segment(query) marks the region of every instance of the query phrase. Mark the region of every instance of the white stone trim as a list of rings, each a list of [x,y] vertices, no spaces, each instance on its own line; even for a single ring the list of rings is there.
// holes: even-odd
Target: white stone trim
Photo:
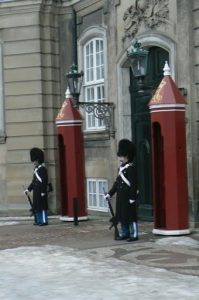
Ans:
[[[80,123],[84,122],[80,119],[81,120],[64,120],[56,121],[56,123]]]
[[[156,108],[168,108],[166,107],[171,108],[184,108],[187,106],[184,104],[159,104],[161,105],[157,104],[153,104],[155,105],[149,105],[150,110],[151,109]]]
[[[64,124],[64,126],[71,126],[72,123],[74,126],[81,126],[83,121],[78,121],[80,120],[76,121],[56,121],[56,125],[60,126]]]
[[[191,233],[191,230],[190,229],[176,230],[171,230],[157,229],[153,229],[152,233],[154,234],[161,235],[171,236],[172,234],[172,236],[181,235],[187,235]]]
[[[151,110],[150,113],[166,112],[175,112],[173,111],[178,112],[185,112],[185,109],[162,109],[160,110]]]
[[[4,86],[3,69],[3,45],[0,41],[0,140],[2,137],[5,138],[5,113],[4,96]]]
[[[159,104],[155,105],[150,105],[150,107],[149,105],[150,113],[165,112],[169,112],[173,111],[180,112],[185,112],[186,105],[184,104],[164,104],[158,105]]]
[[[74,222],[74,217],[64,216],[60,216],[60,221],[70,222]],[[84,221],[88,220],[88,216],[83,216],[79,217],[78,215],[78,221]]]

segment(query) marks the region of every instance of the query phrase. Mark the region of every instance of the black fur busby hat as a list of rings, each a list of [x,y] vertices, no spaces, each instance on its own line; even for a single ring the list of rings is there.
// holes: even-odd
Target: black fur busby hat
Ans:
[[[36,148],[32,148],[30,151],[30,156],[31,162],[38,161],[41,165],[44,161],[44,153],[41,149],[34,147]]]
[[[125,157],[127,156],[129,161],[132,161],[134,159],[135,153],[135,148],[134,144],[129,140],[127,139],[123,139],[119,141],[118,146],[117,156],[125,156]]]

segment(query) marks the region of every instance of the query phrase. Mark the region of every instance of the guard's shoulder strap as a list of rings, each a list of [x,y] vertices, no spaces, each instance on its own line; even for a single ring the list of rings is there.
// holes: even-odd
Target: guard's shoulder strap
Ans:
[[[131,185],[129,181],[124,175],[122,171],[128,168],[129,166],[129,164],[127,164],[124,166],[119,168],[119,172],[118,175],[121,176],[122,180],[130,187]]]
[[[37,178],[40,182],[42,182],[42,178],[40,177],[38,173],[38,168],[39,170],[40,166],[37,168],[35,168],[34,173]]]

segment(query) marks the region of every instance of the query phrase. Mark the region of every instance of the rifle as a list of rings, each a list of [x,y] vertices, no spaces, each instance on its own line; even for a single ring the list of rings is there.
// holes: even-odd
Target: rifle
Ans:
[[[109,209],[111,216],[111,217],[109,221],[111,224],[109,228],[109,230],[113,229],[111,228],[114,227],[114,239],[116,240],[120,235],[119,236],[119,231],[117,227],[118,223],[117,219],[114,213],[112,205],[110,201],[110,200],[111,199],[107,200]],[[108,194],[106,193],[104,189],[104,195]]]
[[[31,208],[30,209],[31,215],[29,216],[34,216],[35,224],[36,222],[36,212],[34,208],[33,203],[30,197],[26,191],[25,194],[26,195]],[[25,188],[23,186],[23,188],[25,192]]]

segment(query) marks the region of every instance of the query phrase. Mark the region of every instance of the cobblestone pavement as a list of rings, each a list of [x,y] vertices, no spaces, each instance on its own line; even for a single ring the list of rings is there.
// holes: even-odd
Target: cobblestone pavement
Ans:
[[[22,246],[36,246],[51,245],[71,247],[91,255],[108,257],[112,257],[124,261],[130,262],[135,264],[166,269],[181,274],[199,276],[199,230],[193,231],[191,235],[183,237],[170,237],[156,236],[152,235],[153,223],[139,223],[139,240],[135,242],[129,243],[125,241],[114,241],[113,236],[113,231],[109,229],[109,220],[105,217],[95,217],[91,216],[88,221],[80,222],[78,226],[74,226],[73,223],[61,222],[58,217],[50,219],[49,226],[41,227],[33,226],[31,218],[25,219],[16,219],[0,218],[0,250],[15,248]]]

